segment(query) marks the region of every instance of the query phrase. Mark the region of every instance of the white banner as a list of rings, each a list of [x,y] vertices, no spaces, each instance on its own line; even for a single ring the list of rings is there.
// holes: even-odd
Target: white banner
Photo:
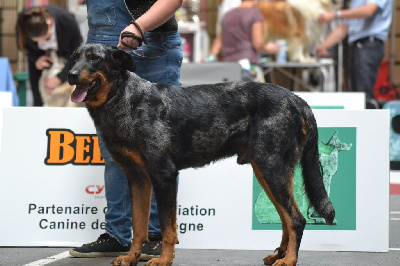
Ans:
[[[6,107],[11,107],[12,105],[12,93],[10,92],[0,92],[0,157],[1,155],[1,143],[2,135],[3,117],[3,109]]]
[[[20,108],[5,108],[4,114],[3,143],[0,160],[0,218],[0,246],[78,246],[96,239],[104,230],[104,209],[106,205],[104,194],[103,167],[100,160],[98,146],[92,121],[84,108]],[[318,223],[318,219],[309,219],[300,248],[304,250],[351,251],[366,251],[383,252],[388,251],[389,175],[389,112],[380,110],[373,111],[367,110],[352,111],[342,110],[315,110],[320,133],[321,157],[329,161],[330,196],[336,209],[336,223],[333,227]],[[269,208],[262,193],[254,182],[252,170],[249,165],[242,166],[236,165],[236,158],[231,158],[197,170],[191,169],[181,171],[178,198],[178,214],[179,248],[214,249],[276,249],[281,239],[280,225],[275,222],[273,213],[264,216],[259,211],[260,207]],[[307,206],[301,203],[300,208],[307,210]]]
[[[314,109],[335,109],[358,110],[365,109],[365,93],[361,92],[293,92],[297,95],[306,100],[309,105]]]

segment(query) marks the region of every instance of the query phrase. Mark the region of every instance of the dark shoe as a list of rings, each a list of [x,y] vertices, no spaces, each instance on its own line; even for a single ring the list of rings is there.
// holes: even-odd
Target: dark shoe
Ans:
[[[92,258],[97,257],[115,257],[121,255],[125,255],[129,253],[130,247],[121,245],[117,240],[113,238],[108,234],[104,233],[94,242],[88,244],[84,244],[83,246],[71,249],[69,252],[70,255],[74,257]]]
[[[161,254],[162,246],[162,241],[161,236],[155,235],[149,235],[149,242],[147,242],[143,245],[142,249],[142,253],[139,260],[144,261],[148,261],[155,258],[159,258]],[[173,255],[175,259],[175,251]]]
[[[373,99],[370,99],[366,101],[366,109],[379,109],[381,108],[377,100]]]
[[[141,254],[140,259],[142,261],[146,261],[151,260],[151,259],[160,257],[161,252],[162,248],[162,240],[161,236],[159,236],[149,235],[149,241],[147,242],[143,245]]]
[[[161,252],[162,248],[162,240],[161,236],[155,235],[149,235],[149,241],[143,245],[141,254],[140,259],[140,261],[146,261],[151,260],[151,259],[160,257]],[[173,255],[175,258],[175,251]]]

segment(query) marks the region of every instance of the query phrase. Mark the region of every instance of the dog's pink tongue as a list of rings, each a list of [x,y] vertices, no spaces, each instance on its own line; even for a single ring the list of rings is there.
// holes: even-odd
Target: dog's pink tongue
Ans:
[[[89,87],[88,85],[77,85],[74,91],[72,92],[71,97],[71,101],[75,103],[79,103],[83,101],[87,95]]]

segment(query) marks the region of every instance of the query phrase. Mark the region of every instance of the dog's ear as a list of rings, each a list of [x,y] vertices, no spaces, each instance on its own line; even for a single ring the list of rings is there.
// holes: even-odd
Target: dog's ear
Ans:
[[[136,70],[136,66],[134,60],[131,55],[120,49],[115,49],[113,53],[113,57],[115,62],[122,68],[127,70],[131,72],[135,72]]]

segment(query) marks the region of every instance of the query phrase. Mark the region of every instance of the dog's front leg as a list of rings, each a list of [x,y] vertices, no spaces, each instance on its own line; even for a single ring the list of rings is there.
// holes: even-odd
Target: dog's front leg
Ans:
[[[161,257],[150,260],[146,265],[156,266],[166,266],[172,264],[174,255],[173,255],[175,246],[178,242],[177,234],[176,217],[177,188],[177,183],[176,176],[172,177],[168,175],[168,178],[157,180],[162,180],[161,182],[152,180],[153,184],[153,188],[155,195],[157,203],[159,217],[162,234],[162,246]]]
[[[136,265],[139,260],[141,254],[141,250],[143,245],[148,239],[148,224],[150,212],[151,194],[152,185],[149,178],[142,180],[141,179],[139,183],[137,180],[133,181],[128,178],[128,183],[130,187],[131,191],[132,207],[132,223],[133,237],[130,250],[127,256],[120,256],[114,260],[113,265],[121,265],[125,266]]]

